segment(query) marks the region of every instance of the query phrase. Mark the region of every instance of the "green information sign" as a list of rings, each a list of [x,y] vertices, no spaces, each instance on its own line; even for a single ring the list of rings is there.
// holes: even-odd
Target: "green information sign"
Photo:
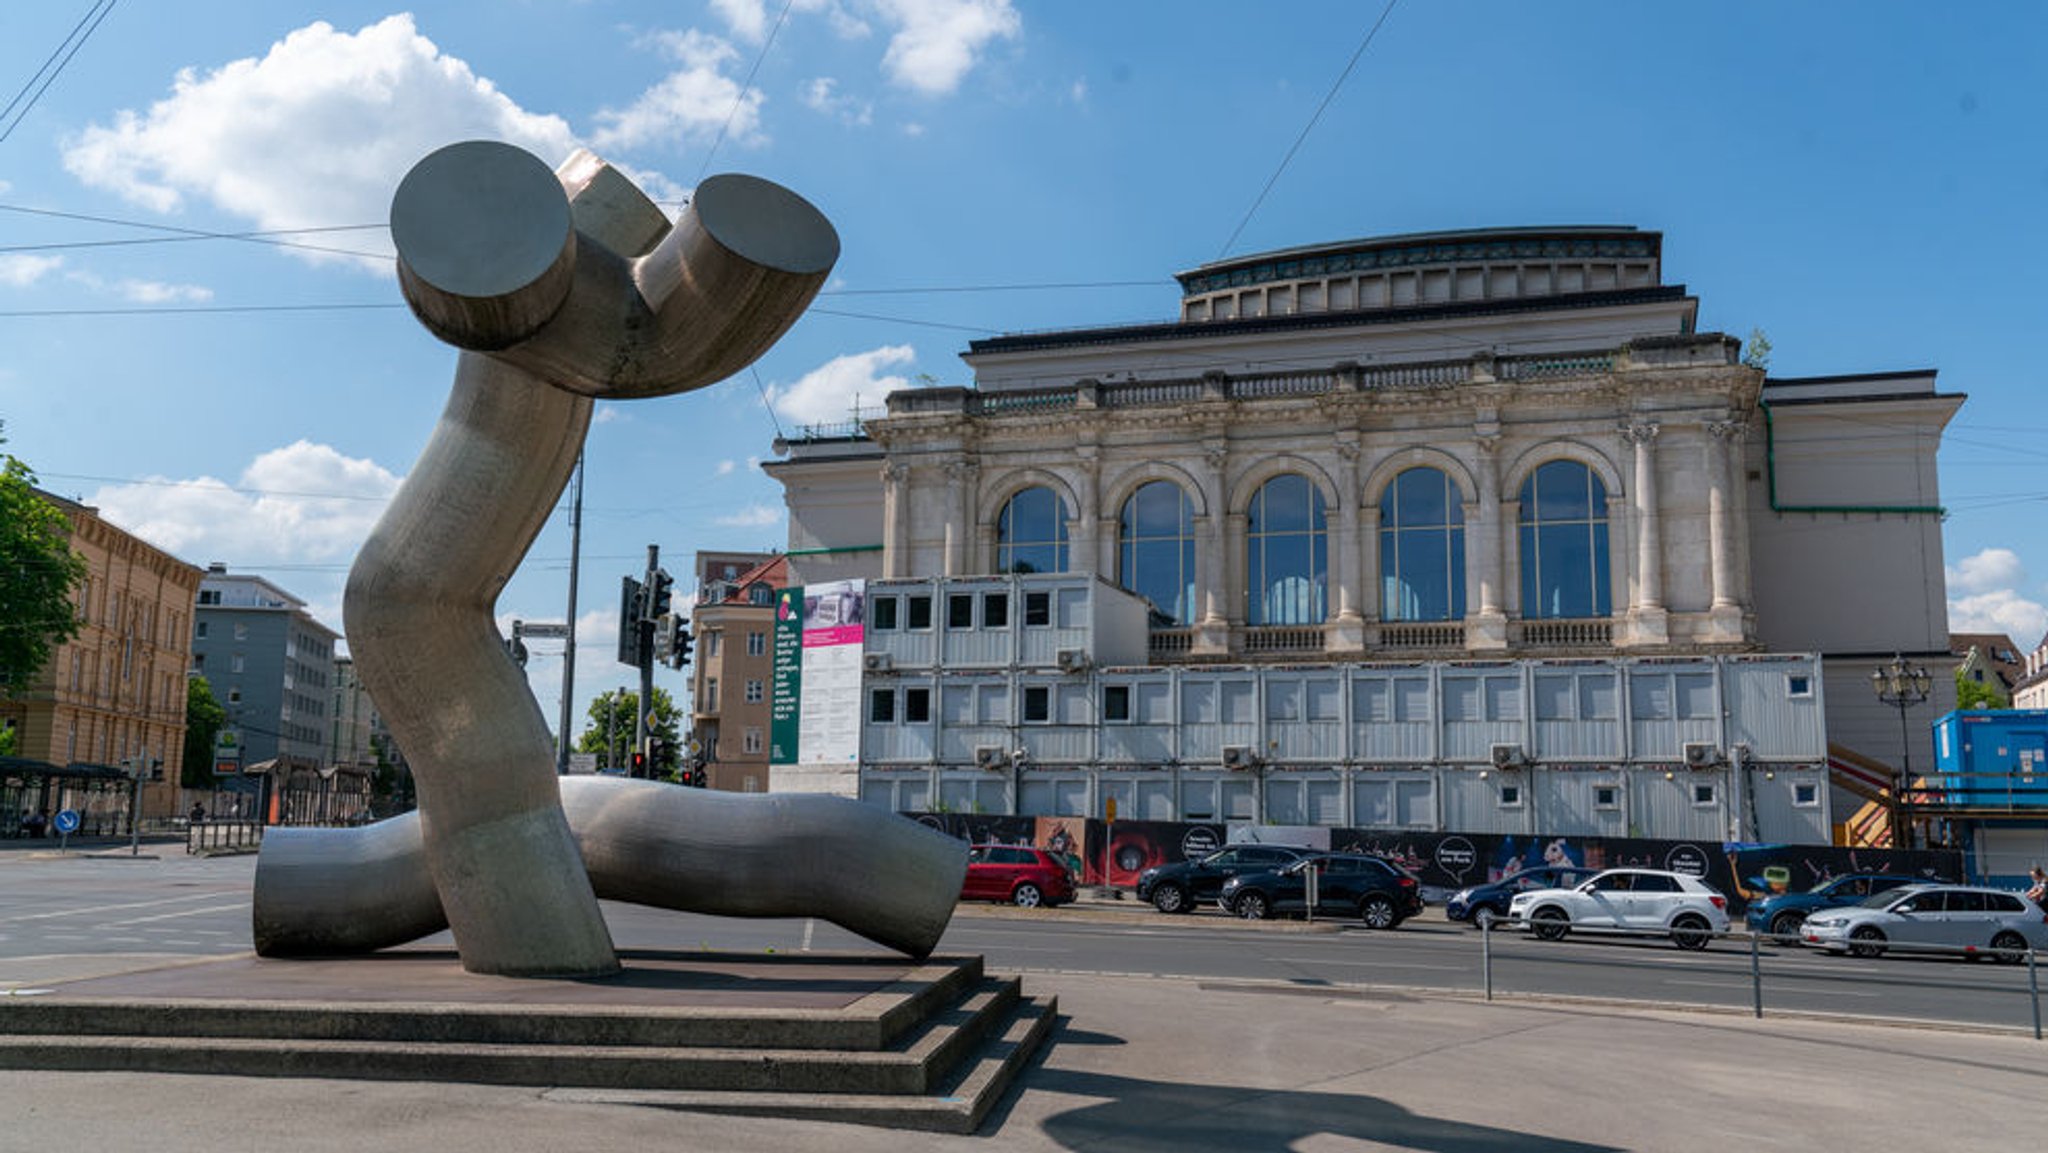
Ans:
[[[801,685],[804,593],[802,587],[787,587],[778,593],[772,653],[773,661],[770,725],[770,765],[794,765],[798,762]]]

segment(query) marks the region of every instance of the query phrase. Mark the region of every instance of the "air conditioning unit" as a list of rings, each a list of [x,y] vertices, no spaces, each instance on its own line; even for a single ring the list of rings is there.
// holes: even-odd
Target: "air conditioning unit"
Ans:
[[[1071,673],[1084,671],[1089,667],[1090,661],[1086,651],[1078,649],[1060,649],[1056,655],[1056,663],[1060,670]]]
[[[1712,742],[1688,742],[1683,744],[1682,751],[1684,763],[1690,769],[1701,770],[1715,768],[1721,761],[1719,749]]]
[[[1253,751],[1247,746],[1225,746],[1222,750],[1222,763],[1225,768],[1234,771],[1242,771],[1252,769],[1254,762]]]
[[[985,770],[999,770],[1005,767],[1007,760],[1004,749],[1000,746],[977,746],[974,751],[975,766]]]
[[[893,662],[891,654],[877,652],[863,654],[863,670],[869,672],[887,672],[893,668]]]
[[[1493,767],[1499,769],[1514,769],[1522,767],[1527,764],[1527,758],[1521,746],[1513,743],[1495,743],[1490,748],[1490,762]]]

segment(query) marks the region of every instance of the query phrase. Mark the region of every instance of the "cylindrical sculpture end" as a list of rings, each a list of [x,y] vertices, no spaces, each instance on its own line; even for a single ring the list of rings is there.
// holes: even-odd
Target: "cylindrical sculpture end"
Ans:
[[[575,233],[567,196],[554,174],[534,156],[513,146],[495,141],[468,141],[441,148],[418,162],[401,182],[393,198],[390,221],[402,289],[416,316],[438,337],[461,348],[479,351],[502,349],[530,337],[558,312],[574,281]]]

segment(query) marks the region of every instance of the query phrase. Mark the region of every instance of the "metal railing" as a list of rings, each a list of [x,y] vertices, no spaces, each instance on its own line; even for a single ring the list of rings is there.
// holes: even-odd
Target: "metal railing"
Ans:
[[[1682,935],[1703,940],[1699,949],[1716,940],[1734,941],[1746,945],[1753,1017],[1762,1019],[1765,1009],[1765,984],[1761,945],[1766,942],[1780,946],[1801,946],[1800,938],[1747,931],[1713,931],[1709,929],[1587,928],[1573,926],[1568,931],[1592,936],[1675,940]],[[1911,956],[1946,956],[1970,959],[1988,959],[2025,965],[2033,1037],[2044,1040],[2039,978],[2039,951],[2031,947],[2021,950],[1997,950],[1967,946],[1917,944],[1886,941],[1861,945],[1876,952],[1861,955],[1875,956],[1888,953]],[[1491,921],[1478,924],[1482,955],[1481,964],[1485,1001],[1495,1000],[1492,934],[1499,930]],[[1503,921],[1504,930],[1523,936],[1523,929]],[[1859,943],[1849,942],[1844,945],[1853,954]],[[1790,977],[1786,979],[1812,979],[1808,977]]]
[[[230,852],[251,852],[260,848],[265,826],[263,822],[255,820],[221,819],[208,819],[189,824],[186,830],[186,852],[191,855]]]

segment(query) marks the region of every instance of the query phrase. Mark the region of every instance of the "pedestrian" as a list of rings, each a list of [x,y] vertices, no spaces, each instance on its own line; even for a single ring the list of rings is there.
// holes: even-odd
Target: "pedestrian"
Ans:
[[[48,809],[40,809],[27,822],[29,836],[39,838],[47,837],[49,820]]]
[[[2030,873],[2031,885],[2025,894],[2028,899],[2038,905],[2048,904],[2048,872],[2044,872],[2043,866],[2037,864],[2032,868]]]
[[[195,803],[189,815],[189,823],[192,825],[198,825],[204,822],[206,815],[206,811],[202,803]]]

